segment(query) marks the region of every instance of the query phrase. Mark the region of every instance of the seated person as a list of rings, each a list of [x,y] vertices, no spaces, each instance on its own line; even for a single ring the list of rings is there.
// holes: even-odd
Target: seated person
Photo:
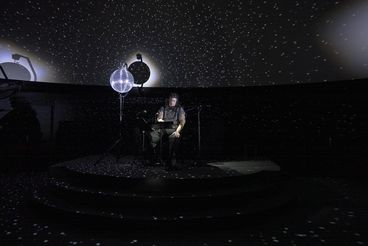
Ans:
[[[161,129],[157,129],[150,132],[150,143],[151,149],[155,159],[155,163],[158,163],[158,150],[157,145],[159,145],[160,140],[161,136],[164,137],[168,137],[169,141],[169,146],[167,162],[164,164],[167,170],[178,168],[175,166],[176,162],[176,153],[179,137],[180,139],[180,133],[184,126],[186,118],[184,109],[180,106],[178,101],[179,97],[176,93],[171,93],[166,101],[165,105],[161,107],[157,113],[157,122],[174,121],[170,128]]]

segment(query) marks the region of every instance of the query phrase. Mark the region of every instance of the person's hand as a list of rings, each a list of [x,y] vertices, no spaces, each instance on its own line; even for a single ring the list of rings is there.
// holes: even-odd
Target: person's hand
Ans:
[[[171,136],[174,137],[179,138],[180,137],[180,133],[176,131],[172,133]]]

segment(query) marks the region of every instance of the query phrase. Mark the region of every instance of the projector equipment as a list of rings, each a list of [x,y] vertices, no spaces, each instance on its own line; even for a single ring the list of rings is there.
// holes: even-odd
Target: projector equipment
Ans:
[[[19,91],[21,86],[15,83],[11,83],[11,84],[7,81],[5,82],[1,82],[0,85],[0,99],[5,99],[10,97],[17,93]],[[3,75],[5,80],[7,80],[9,79],[2,65],[0,63],[0,70]]]
[[[1,71],[0,75],[0,79],[30,81],[31,79],[31,74],[27,68],[22,65],[18,63],[21,57],[27,60],[33,74],[34,81],[37,81],[37,76],[33,66],[29,58],[25,56],[18,54],[12,54],[12,58],[15,62],[5,62],[0,64],[0,71]],[[21,84],[17,83],[10,83],[6,82],[0,84],[0,99],[8,98],[19,92],[21,88]]]
[[[98,159],[97,160],[94,165],[96,165],[103,159],[117,146],[121,143],[123,137],[122,130],[123,116],[124,100],[128,93],[133,87],[134,79],[131,73],[127,69],[127,65],[125,62],[121,67],[113,72],[110,77],[110,84],[113,90],[119,93],[119,137],[109,149]],[[121,148],[119,147],[116,161],[119,161]]]
[[[0,64],[0,69],[5,79],[7,80],[8,78],[7,73],[6,75],[5,71],[1,65]]]
[[[131,74],[133,75],[135,84],[141,85],[140,90],[143,88],[143,84],[147,82],[149,80],[150,76],[150,70],[147,64],[143,62],[143,60],[142,55],[138,53],[136,56],[138,61],[136,61],[131,64],[130,64],[128,69]]]
[[[12,54],[12,58],[15,62],[5,62],[0,64],[1,70],[3,74],[5,79],[21,80],[26,81],[30,81],[31,79],[31,74],[27,68],[22,65],[19,64],[20,57],[26,59],[32,72],[33,76],[33,81],[37,81],[37,75],[30,59],[31,58],[18,54]]]

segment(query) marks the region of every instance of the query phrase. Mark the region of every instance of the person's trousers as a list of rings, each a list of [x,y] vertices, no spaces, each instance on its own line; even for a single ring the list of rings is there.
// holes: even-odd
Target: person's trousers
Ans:
[[[152,150],[158,153],[159,151],[160,137],[165,138],[167,137],[169,142],[168,155],[168,160],[169,164],[175,164],[176,158],[176,153],[179,140],[180,136],[179,138],[173,136],[169,136],[176,130],[172,128],[167,128],[165,129],[158,129],[150,132],[150,143]]]

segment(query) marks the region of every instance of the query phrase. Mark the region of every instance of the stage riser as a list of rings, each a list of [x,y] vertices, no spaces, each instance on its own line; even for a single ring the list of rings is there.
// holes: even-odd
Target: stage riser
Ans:
[[[207,198],[217,196],[225,196],[251,193],[262,192],[281,186],[286,185],[291,181],[287,178],[271,183],[266,183],[265,180],[258,180],[259,182],[255,183],[251,183],[247,182],[240,185],[227,187],[220,187],[217,189],[207,190],[197,189],[193,186],[189,186],[186,188],[191,188],[190,192],[170,192],[164,193],[140,192],[136,192],[130,189],[121,190],[117,189],[104,189],[100,187],[90,187],[85,184],[82,186],[77,186],[74,184],[66,182],[65,180],[52,177],[48,179],[48,186],[57,189],[75,192],[87,193],[96,194],[115,197],[119,200],[119,197],[132,199],[137,198],[143,197],[158,198],[164,198],[166,197],[172,199],[181,198],[188,199],[195,198],[197,199],[203,197]]]
[[[243,186],[247,184],[252,185],[259,183],[276,184],[288,178],[281,175],[277,172],[267,172],[265,171],[246,176],[199,179],[183,179],[137,178],[105,177],[107,176],[78,173],[62,168],[50,168],[50,177],[64,181],[74,186],[87,187],[95,189],[103,189],[120,191],[141,192],[162,194],[173,193],[178,194],[193,191],[193,187],[197,191],[208,191]]]
[[[85,192],[81,192],[69,190],[65,190],[55,187],[48,192],[53,195],[51,196],[62,198],[74,204],[83,204],[101,208],[134,208],[138,207],[143,209],[162,208],[171,208],[175,209],[186,208],[195,209],[210,208],[216,208],[233,207],[234,205],[239,206],[243,204],[248,204],[257,199],[273,196],[278,194],[285,189],[285,185],[281,186],[276,186],[266,190],[241,193],[231,193],[227,195],[226,194],[219,196],[195,197],[197,196],[179,197],[175,196],[169,197],[129,196],[124,197],[120,196],[115,196],[107,194],[96,194]]]
[[[109,157],[98,165],[94,165],[97,155],[73,160],[55,165],[49,169],[49,177],[44,188],[35,192],[34,198],[37,203],[59,213],[80,216],[85,220],[108,220],[141,225],[177,224],[216,223],[241,219],[278,208],[295,201],[295,195],[290,177],[282,175],[278,166],[270,161],[230,162],[223,162],[201,166],[189,166],[177,171],[166,171],[159,167],[150,167],[138,162],[134,159],[123,159],[117,163],[115,158]]]

